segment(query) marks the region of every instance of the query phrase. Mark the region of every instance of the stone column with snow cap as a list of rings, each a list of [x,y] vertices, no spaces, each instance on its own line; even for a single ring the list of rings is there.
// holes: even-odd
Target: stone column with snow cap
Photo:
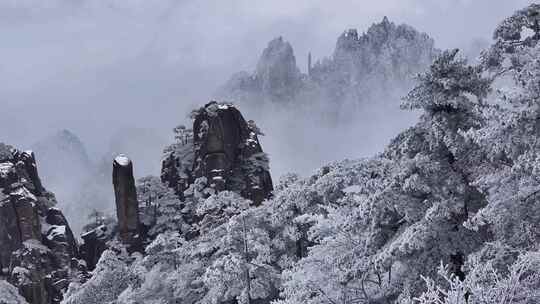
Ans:
[[[113,184],[114,188],[116,205],[119,234],[121,242],[126,245],[129,251],[141,251],[141,246],[140,223],[139,219],[137,195],[133,173],[133,165],[131,161],[127,156],[120,154],[113,160]]]

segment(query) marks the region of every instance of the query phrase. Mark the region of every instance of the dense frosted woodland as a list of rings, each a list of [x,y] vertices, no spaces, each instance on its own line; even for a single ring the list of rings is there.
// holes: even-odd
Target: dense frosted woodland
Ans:
[[[223,303],[230,304],[357,304],[366,303],[437,304],[540,303],[540,75],[540,5],[534,4],[510,14],[494,29],[493,40],[476,61],[467,60],[458,49],[438,50],[429,36],[407,25],[397,25],[385,18],[362,33],[348,29],[339,38],[331,57],[310,63],[306,74],[298,70],[291,45],[280,37],[270,41],[254,71],[235,74],[215,95],[225,101],[210,102],[191,112],[192,125],[180,125],[174,129],[175,141],[164,148],[160,175],[134,179],[133,168],[138,166],[125,155],[109,155],[97,165],[90,160],[81,141],[67,129],[35,145],[31,153],[0,143],[0,303],[63,304]],[[371,107],[383,112],[391,105],[375,106],[372,101],[400,93],[402,111],[415,111],[415,124],[396,135],[381,153],[362,159],[335,160],[306,177],[290,173],[272,182],[271,161],[259,139],[265,133],[242,110],[244,106],[290,107],[325,114],[324,123],[346,120]],[[68,162],[84,168],[65,173],[72,183],[62,196],[81,203],[65,208],[46,187],[62,177],[53,170]],[[76,213],[90,214],[85,224],[68,225],[68,220]],[[49,154],[62,160],[58,163],[47,161]]]

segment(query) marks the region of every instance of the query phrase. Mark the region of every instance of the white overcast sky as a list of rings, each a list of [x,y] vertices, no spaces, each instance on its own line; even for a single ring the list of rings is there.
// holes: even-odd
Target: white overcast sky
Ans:
[[[500,20],[532,2],[523,0],[378,0],[374,1],[316,0],[275,0],[265,1],[243,0],[201,1],[139,0],[0,0],[0,110],[0,140],[26,144],[57,129],[68,128],[79,134],[90,144],[100,142],[115,129],[134,126],[166,130],[185,118],[185,111],[194,104],[205,102],[215,88],[236,71],[253,69],[258,56],[269,40],[281,35],[293,45],[300,68],[304,70],[307,52],[311,51],[315,59],[331,55],[337,36],[346,28],[356,28],[362,33],[371,23],[380,21],[386,14],[392,22],[409,24],[433,37],[439,48],[461,47],[478,38],[490,39],[492,30]]]

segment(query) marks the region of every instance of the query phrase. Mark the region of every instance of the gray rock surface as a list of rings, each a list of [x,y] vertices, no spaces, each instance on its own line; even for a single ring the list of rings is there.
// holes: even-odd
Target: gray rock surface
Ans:
[[[128,246],[128,250],[141,251],[142,247],[140,229],[139,211],[135,183],[133,173],[133,164],[131,160],[124,155],[118,155],[113,162],[113,183],[115,195],[119,237],[122,243]]]
[[[174,145],[168,148],[163,163],[161,178],[163,182],[178,193],[182,193],[196,178],[205,177],[208,185],[219,191],[228,190],[235,191],[257,204],[261,202],[271,194],[273,187],[268,165],[268,159],[262,148],[258,139],[258,130],[253,122],[248,123],[237,108],[231,104],[219,103],[213,101],[194,112],[193,135],[193,141],[183,145]]]
[[[0,143],[0,243],[0,275],[6,278],[12,284],[18,288],[20,293],[29,303],[40,304],[59,303],[62,297],[62,293],[67,287],[71,262],[77,255],[77,245],[68,223],[60,210],[54,208],[56,201],[54,195],[44,188],[39,177],[35,157],[32,151],[20,151],[10,146]]]

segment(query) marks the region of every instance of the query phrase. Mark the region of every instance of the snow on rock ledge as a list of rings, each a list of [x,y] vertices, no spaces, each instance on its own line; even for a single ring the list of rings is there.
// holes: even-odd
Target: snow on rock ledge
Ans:
[[[126,155],[122,154],[119,154],[114,160],[115,162],[121,166],[128,166],[131,162],[131,161]]]

